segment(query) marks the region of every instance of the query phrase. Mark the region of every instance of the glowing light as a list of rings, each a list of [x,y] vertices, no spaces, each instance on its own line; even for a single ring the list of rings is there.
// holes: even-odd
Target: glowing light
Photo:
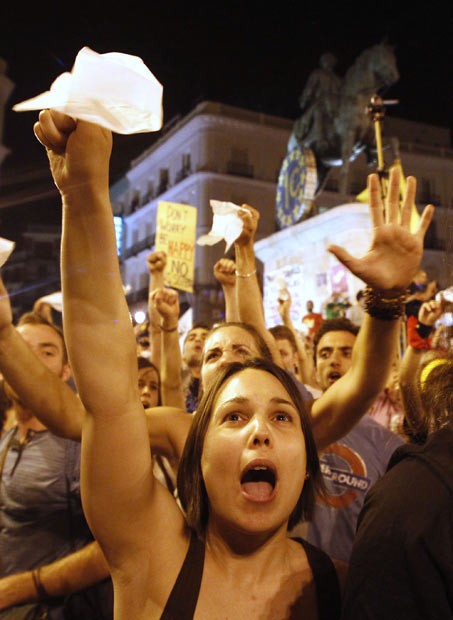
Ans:
[[[146,318],[146,313],[143,311],[139,310],[134,313],[134,319],[137,324],[141,324],[145,322]]]

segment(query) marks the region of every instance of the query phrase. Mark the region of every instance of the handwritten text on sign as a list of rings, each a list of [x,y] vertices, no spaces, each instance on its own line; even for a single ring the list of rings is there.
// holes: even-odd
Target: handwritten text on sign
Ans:
[[[194,274],[197,208],[184,204],[161,201],[158,203],[156,235],[156,251],[164,251],[167,255],[167,263],[164,274],[165,285],[185,291],[193,292]]]

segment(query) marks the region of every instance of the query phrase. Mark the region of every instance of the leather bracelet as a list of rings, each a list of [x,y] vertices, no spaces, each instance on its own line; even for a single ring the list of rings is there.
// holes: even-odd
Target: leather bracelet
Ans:
[[[235,274],[237,277],[244,278],[249,278],[256,274],[256,267],[254,270],[248,273],[244,274],[239,273],[237,269],[235,270]]]
[[[40,578],[40,574],[41,568],[39,568],[32,570],[32,573],[31,573],[35,588],[38,596],[38,600],[41,600],[49,598],[49,595],[42,583]]]
[[[377,291],[367,286],[364,290],[364,310],[372,317],[383,320],[396,320],[405,314],[405,305],[407,297],[407,291],[394,298],[385,298]]]

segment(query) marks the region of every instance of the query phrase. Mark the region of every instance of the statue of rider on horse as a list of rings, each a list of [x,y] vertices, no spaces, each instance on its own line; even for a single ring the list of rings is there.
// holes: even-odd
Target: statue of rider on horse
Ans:
[[[295,149],[312,156],[316,162],[316,185],[314,196],[321,192],[331,168],[341,166],[339,185],[339,194],[346,197],[349,165],[361,153],[365,151],[369,163],[376,160],[376,149],[373,124],[368,113],[367,107],[373,95],[382,94],[399,79],[399,75],[393,48],[384,42],[365,49],[347,71],[343,78],[339,77],[334,70],[337,60],[333,54],[326,52],[320,57],[320,66],[310,74],[299,100],[302,114],[295,122],[288,144],[288,156]]]

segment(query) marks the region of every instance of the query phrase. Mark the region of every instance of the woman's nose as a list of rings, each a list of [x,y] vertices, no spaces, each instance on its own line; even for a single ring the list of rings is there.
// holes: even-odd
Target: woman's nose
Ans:
[[[223,349],[221,361],[224,364],[229,364],[239,360],[238,356],[231,350],[229,349],[225,349],[224,351]]]
[[[266,421],[261,419],[256,418],[256,419],[252,421],[252,442],[253,446],[258,447],[262,445],[269,446],[271,442],[270,439],[270,430]]]

